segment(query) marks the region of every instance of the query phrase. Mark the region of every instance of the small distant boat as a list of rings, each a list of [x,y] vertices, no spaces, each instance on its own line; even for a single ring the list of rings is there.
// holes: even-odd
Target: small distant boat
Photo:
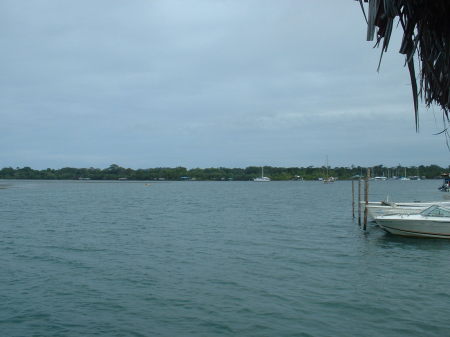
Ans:
[[[268,177],[265,177],[264,174],[264,169],[265,168],[261,167],[261,177],[254,178],[253,181],[258,182],[268,182],[272,180]]]
[[[336,181],[336,178],[328,175],[328,155],[326,158],[326,178],[324,179],[323,180],[324,183],[332,183]]]
[[[443,238],[450,239],[450,208],[443,207],[439,205],[434,205],[427,208],[418,214],[401,214],[380,216],[375,219],[377,224],[386,231],[392,234],[406,236],[437,238]]]
[[[411,180],[408,176],[407,178],[406,171],[406,167],[404,170],[404,176],[399,179],[402,181],[407,181]]]

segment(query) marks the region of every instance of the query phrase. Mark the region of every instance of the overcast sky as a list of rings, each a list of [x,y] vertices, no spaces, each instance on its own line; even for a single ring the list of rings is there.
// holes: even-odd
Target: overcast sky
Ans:
[[[447,166],[449,155],[443,136],[432,135],[443,129],[440,110],[421,107],[419,134],[415,130],[409,75],[402,55],[398,54],[400,39],[394,36],[379,73],[376,72],[380,51],[366,40],[366,25],[358,2],[351,0],[139,0],[125,1],[103,0],[39,0],[31,1],[1,0],[0,5],[0,70],[0,167],[29,166],[36,169],[70,167],[107,167],[113,163],[130,168],[169,167],[244,167],[252,165],[293,166],[323,166],[328,155],[330,166],[414,165],[431,164]]]

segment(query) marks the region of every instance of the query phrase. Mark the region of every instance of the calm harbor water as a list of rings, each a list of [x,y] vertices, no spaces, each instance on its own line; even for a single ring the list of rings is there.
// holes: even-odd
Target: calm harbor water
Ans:
[[[324,184],[317,182],[157,182],[1,181],[0,194],[0,335],[6,336],[450,336],[450,241],[442,240],[403,238],[389,235],[372,225],[365,234],[358,227],[351,214],[351,182]],[[382,200],[387,196],[397,201],[442,200],[444,194],[436,190],[441,181],[387,181],[370,183],[371,200]]]

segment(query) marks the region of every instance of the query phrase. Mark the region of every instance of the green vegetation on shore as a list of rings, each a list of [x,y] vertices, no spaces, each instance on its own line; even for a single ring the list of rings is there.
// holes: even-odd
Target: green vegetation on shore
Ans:
[[[35,170],[29,167],[17,168],[6,167],[0,170],[0,179],[33,179],[56,180],[75,180],[79,179],[102,180],[116,180],[120,179],[135,180],[220,180],[230,180],[247,181],[261,175],[261,167],[253,166],[245,168],[201,168],[187,169],[183,167],[169,168],[158,168],[138,169],[124,168],[112,163],[108,168],[103,169],[95,168],[70,168]],[[326,175],[326,167],[288,167],[290,168],[265,166],[264,175],[269,177],[273,180],[294,180],[299,179],[316,180]],[[406,176],[417,176],[428,179],[439,178],[441,173],[450,171],[450,167],[444,168],[436,165],[412,167],[386,167],[379,165],[371,168],[373,176],[403,176],[406,168]],[[328,169],[328,175],[344,180],[360,175],[365,175],[368,168],[357,166],[349,167],[336,167]]]

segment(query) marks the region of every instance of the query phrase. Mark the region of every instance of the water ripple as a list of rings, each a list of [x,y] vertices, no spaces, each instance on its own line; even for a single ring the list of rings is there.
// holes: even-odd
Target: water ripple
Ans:
[[[264,184],[229,182],[217,183],[205,182],[153,183],[151,190],[138,183],[121,183],[37,182],[14,182],[0,194],[0,326],[3,336],[292,336],[445,336],[449,334],[448,324],[450,292],[448,288],[450,241],[406,239],[386,235],[378,227],[371,227],[368,233],[362,233],[351,216],[350,186],[346,181],[328,185],[312,182],[285,182]],[[409,188],[402,184],[401,197],[414,199],[419,185],[426,191],[436,190],[432,182],[423,181]],[[396,185],[379,184],[371,189],[375,195],[383,195]]]

